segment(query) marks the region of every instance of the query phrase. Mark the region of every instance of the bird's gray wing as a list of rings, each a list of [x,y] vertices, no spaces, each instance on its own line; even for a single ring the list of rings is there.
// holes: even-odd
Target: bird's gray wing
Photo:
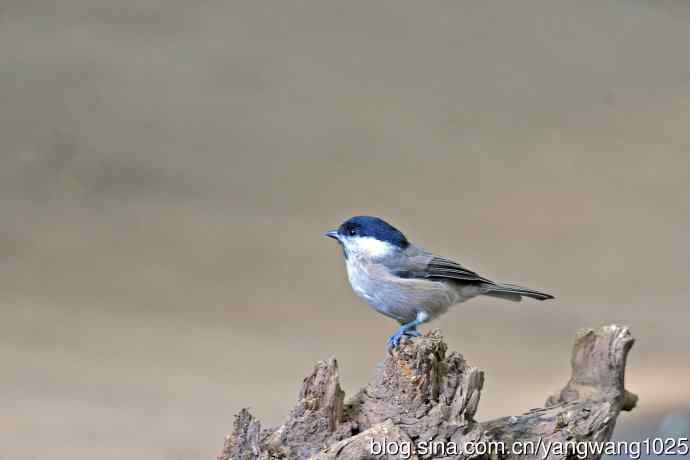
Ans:
[[[401,277],[437,280],[446,279],[494,284],[491,280],[487,279],[455,262],[451,260],[442,257],[436,256],[418,247],[411,247],[407,252],[407,263],[405,267],[400,267],[396,274]]]
[[[400,278],[408,278],[435,281],[457,281],[464,285],[472,285],[480,287],[480,294],[492,296],[514,301],[519,301],[525,296],[539,300],[554,299],[552,295],[508,283],[498,283],[483,277],[476,273],[449,259],[437,256],[417,247],[411,246],[388,264],[386,266],[390,273]]]
[[[493,284],[493,282],[466,268],[454,261],[441,257],[434,256],[428,263],[424,272],[425,277],[430,279],[447,278],[466,281],[483,282]]]

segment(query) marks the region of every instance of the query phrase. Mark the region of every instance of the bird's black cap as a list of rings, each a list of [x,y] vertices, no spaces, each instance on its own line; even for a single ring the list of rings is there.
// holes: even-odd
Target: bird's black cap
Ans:
[[[347,220],[339,227],[337,232],[340,236],[347,237],[357,236],[362,237],[370,237],[390,244],[403,249],[410,245],[404,234],[388,223],[378,217],[366,216],[356,216]]]

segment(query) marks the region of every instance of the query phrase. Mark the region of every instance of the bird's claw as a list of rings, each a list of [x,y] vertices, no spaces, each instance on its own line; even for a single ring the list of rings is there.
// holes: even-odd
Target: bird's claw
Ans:
[[[388,348],[393,349],[398,347],[401,337],[402,339],[403,333],[400,331],[398,331],[390,337],[387,342],[388,346]]]
[[[388,339],[387,343],[389,348],[393,349],[398,347],[401,339],[405,335],[413,337],[420,337],[422,334],[415,329],[410,329],[406,330],[404,329],[400,329]]]

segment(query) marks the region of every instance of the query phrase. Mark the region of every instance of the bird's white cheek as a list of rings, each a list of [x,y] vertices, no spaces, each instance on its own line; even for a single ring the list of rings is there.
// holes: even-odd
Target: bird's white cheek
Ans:
[[[389,243],[370,237],[360,237],[350,241],[351,252],[358,255],[371,258],[378,258],[386,256],[390,254],[394,251],[394,247]]]

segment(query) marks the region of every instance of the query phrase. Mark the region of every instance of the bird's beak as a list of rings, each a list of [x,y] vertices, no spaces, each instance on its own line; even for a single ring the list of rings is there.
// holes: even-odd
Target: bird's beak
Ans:
[[[323,235],[337,240],[339,240],[339,238],[337,230],[332,230],[327,232]]]

